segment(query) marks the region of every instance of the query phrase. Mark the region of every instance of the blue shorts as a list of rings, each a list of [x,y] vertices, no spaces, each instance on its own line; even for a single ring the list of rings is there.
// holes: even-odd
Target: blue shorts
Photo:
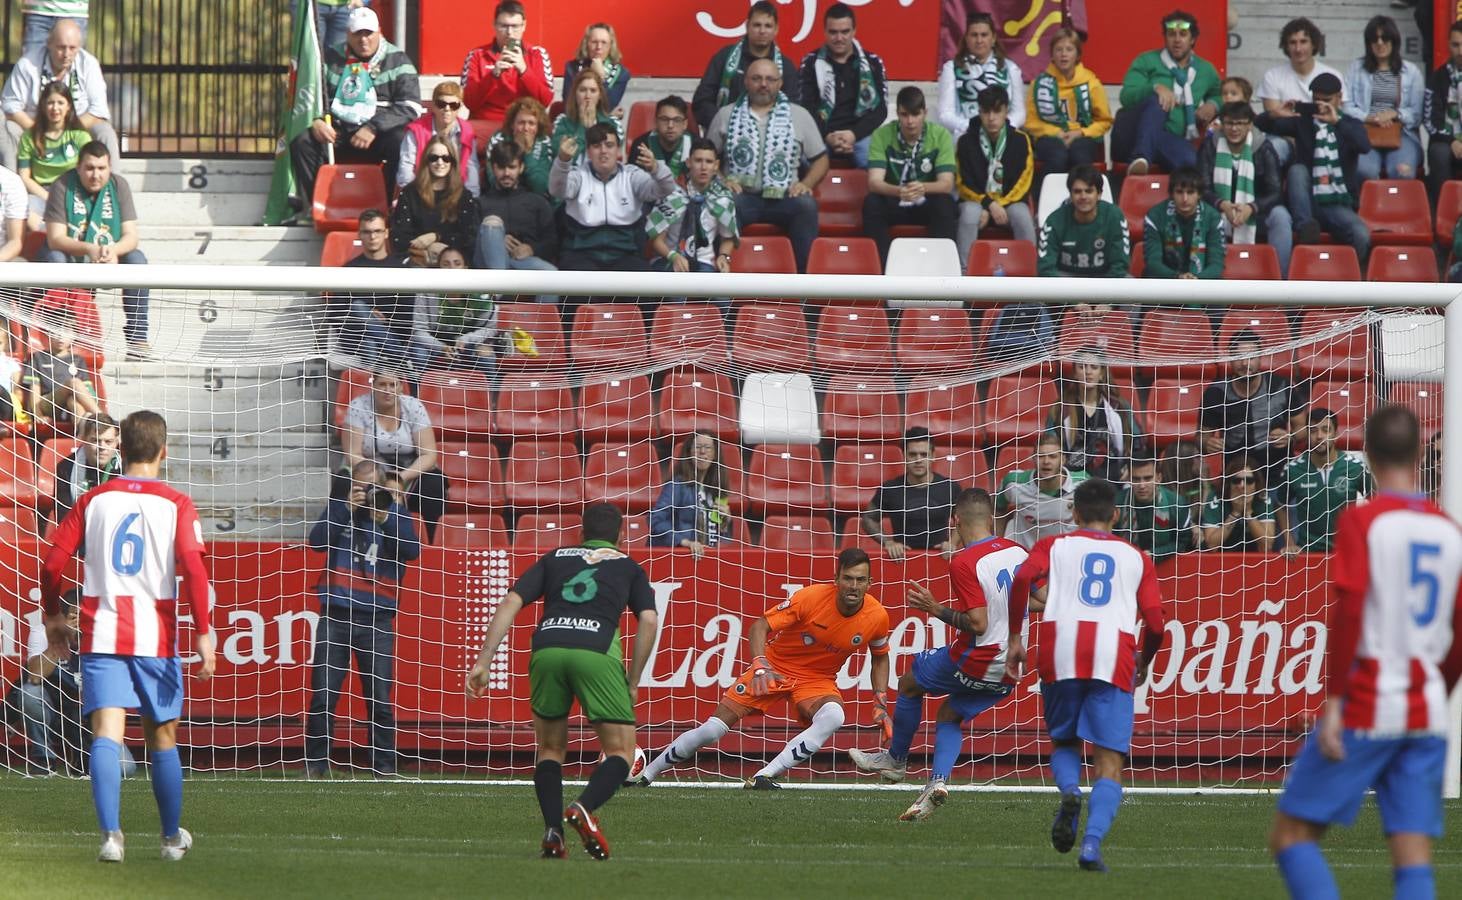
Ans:
[[[1078,738],[1104,748],[1125,754],[1129,752],[1134,716],[1133,694],[1104,681],[1093,679],[1064,679],[1056,682],[1043,682],[1041,686],[1044,716],[1049,737],[1053,742],[1068,743]]]
[[[139,657],[108,654],[83,654],[81,658],[82,704],[83,716],[102,708],[138,709],[143,717],[155,723],[173,721],[181,716],[183,701],[182,669],[179,657]]]
[[[937,648],[922,652],[914,657],[910,670],[917,684],[928,694],[948,694],[947,705],[967,721],[997,704],[1012,692],[1014,686],[1001,682],[992,682],[977,680],[960,671],[951,657],[947,648]]]
[[[1349,826],[1354,822],[1368,789],[1374,788],[1385,834],[1414,833],[1440,839],[1443,829],[1441,797],[1446,753],[1446,739],[1435,736],[1388,738],[1370,738],[1348,730],[1342,734],[1347,758],[1337,762],[1324,758],[1313,732],[1290,767],[1277,808],[1288,816],[1321,825],[1338,824]]]

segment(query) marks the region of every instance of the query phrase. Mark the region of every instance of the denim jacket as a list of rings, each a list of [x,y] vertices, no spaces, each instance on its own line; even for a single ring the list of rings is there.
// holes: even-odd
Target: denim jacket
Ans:
[[[1403,61],[1401,73],[1401,100],[1398,111],[1405,132],[1414,133],[1421,123],[1424,91],[1423,75],[1418,67],[1410,61]],[[1372,87],[1371,73],[1364,69],[1364,59],[1357,59],[1350,65],[1347,74],[1341,111],[1344,115],[1364,120],[1370,111]]]
[[[323,605],[392,613],[396,611],[400,584],[406,572],[405,563],[416,559],[421,551],[411,515],[393,503],[383,524],[370,517],[353,518],[350,505],[345,499],[330,499],[324,516],[311,527],[309,542],[310,549],[327,552],[327,566],[316,586]]]
[[[682,540],[697,540],[698,490],[696,484],[672,479],[662,489],[650,513],[650,545],[660,547],[679,547]],[[731,526],[729,522],[720,531],[718,540],[723,542],[731,540]]]

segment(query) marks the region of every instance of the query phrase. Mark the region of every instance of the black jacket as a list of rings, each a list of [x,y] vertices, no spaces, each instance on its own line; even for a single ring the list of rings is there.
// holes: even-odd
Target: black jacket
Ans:
[[[1358,157],[1372,150],[1363,121],[1342,115],[1334,126],[1339,142],[1340,161],[1353,207],[1359,204],[1361,181],[1356,172]],[[1313,164],[1315,144],[1315,119],[1311,116],[1276,117],[1268,113],[1258,115],[1255,124],[1264,132],[1291,138],[1295,143],[1295,161],[1308,167]]]
[[[815,68],[817,55],[815,51],[805,56],[799,69],[800,104],[810,112],[824,136],[830,131],[851,130],[858,141],[869,136],[888,119],[885,67],[880,57],[865,50],[869,59],[874,89],[881,101],[861,116],[856,115],[857,71],[858,63],[856,55],[840,66],[851,68],[849,76],[852,81],[851,96],[840,93],[835,97],[835,105],[825,121],[820,112],[821,99]]]
[[[478,211],[477,199],[466,189],[462,190],[455,221],[443,221],[440,210],[426,206],[413,185],[407,185],[399,194],[390,222],[392,246],[397,252],[405,252],[414,239],[426,233],[435,233],[440,241],[461,251],[466,259],[472,260],[479,225],[482,218]],[[445,192],[438,192],[439,200]]]
[[[477,199],[481,217],[498,216],[504,221],[507,234],[531,246],[535,257],[548,261],[557,260],[559,245],[552,206],[544,196],[520,187],[510,191],[494,189],[485,192]]]
[[[1429,76],[1425,86],[1422,121],[1429,134],[1437,138],[1451,140],[1462,136],[1450,132],[1446,125],[1446,110],[1451,90],[1451,76],[1452,64],[1448,62]]]
[[[990,162],[981,147],[980,134],[982,130],[976,122],[972,128],[960,136],[956,144],[957,184],[959,200],[978,202],[986,208],[997,202],[1005,206],[1025,199],[1033,183],[1034,161],[1031,140],[1027,134],[1007,124],[1003,162],[1002,190],[999,197],[986,193]]]
[[[706,132],[720,107],[717,100],[721,84],[721,77],[728,57],[736,44],[730,44],[718,50],[712,57],[692,97],[692,111],[696,122],[702,133]],[[741,40],[742,54],[740,64],[729,83],[727,104],[733,103],[745,93],[744,79],[746,67],[757,58],[751,55],[745,38]],[[782,81],[782,92],[795,104],[800,98],[800,85],[795,61],[783,52]]]
[[[1276,151],[1261,135],[1256,135],[1254,143],[1254,189],[1256,213],[1252,221],[1262,229],[1265,216],[1283,200],[1283,176]],[[1205,139],[1198,151],[1198,166],[1203,178],[1202,199],[1215,208],[1219,208],[1221,199],[1216,192],[1213,177],[1219,143],[1225,139],[1221,133],[1213,133]]]

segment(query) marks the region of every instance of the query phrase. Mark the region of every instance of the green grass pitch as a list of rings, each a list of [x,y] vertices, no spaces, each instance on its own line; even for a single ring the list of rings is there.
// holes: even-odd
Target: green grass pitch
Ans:
[[[1098,898],[1102,897],[1257,898],[1282,896],[1282,886],[1263,846],[1275,799],[1271,796],[1128,795],[1107,843],[1108,876],[1080,872],[1072,854],[1058,855],[1047,843],[1054,794],[956,793],[928,822],[911,824],[895,821],[917,792],[783,790],[779,793],[666,787],[621,792],[603,811],[602,824],[614,852],[607,864],[589,860],[570,833],[572,853],[567,862],[536,859],[540,822],[531,786],[368,782],[320,783],[193,779],[186,786],[184,824],[196,834],[195,850],[180,864],[158,860],[157,816],[147,783],[136,777],[123,783],[123,824],[128,836],[128,860],[119,867],[95,863],[98,843],[87,782],[0,777],[0,896],[141,898],[430,897],[758,897],[907,897]],[[1368,804],[1355,828],[1334,830],[1326,848],[1344,896],[1390,896],[1390,874],[1374,804]],[[1437,846],[1438,896],[1462,894],[1462,846],[1452,837]],[[1462,803],[1447,803],[1448,833],[1462,827]]]

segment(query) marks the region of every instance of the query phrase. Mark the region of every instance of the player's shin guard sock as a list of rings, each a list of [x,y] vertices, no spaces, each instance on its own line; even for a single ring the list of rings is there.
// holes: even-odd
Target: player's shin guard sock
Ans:
[[[1433,869],[1429,864],[1395,868],[1393,872],[1395,900],[1434,900],[1436,895]]]
[[[177,747],[167,750],[150,752],[150,778],[161,821],[163,837],[175,837],[178,832],[183,802],[183,775]]]
[[[964,736],[963,723],[949,722],[939,722],[936,727],[936,737],[933,754],[931,778],[948,782],[959,754]]]
[[[1059,790],[1064,794],[1079,791],[1082,760],[1080,748],[1069,746],[1055,746],[1051,752],[1050,763],[1052,773]]]
[[[628,777],[629,773],[629,762],[616,755],[608,755],[593,771],[584,790],[580,795],[577,801],[591,812],[595,811],[610,799]]]
[[[562,764],[554,760],[539,760],[536,765],[534,775],[535,790],[542,815],[547,828],[558,830],[562,829],[563,811]]]
[[[698,750],[717,741],[729,731],[729,726],[718,717],[713,716],[700,726],[682,734],[668,747],[646,766],[642,774],[645,779],[652,782],[667,769],[690,760]]]
[[[888,752],[896,760],[906,759],[915,733],[922,723],[924,700],[922,696],[916,697],[906,696],[900,693],[896,701],[893,719],[893,730]]]
[[[1291,897],[1303,900],[1334,900],[1340,896],[1337,885],[1320,849],[1316,843],[1308,841],[1294,844],[1276,854],[1276,861]]]
[[[1085,840],[1100,843],[1109,829],[1115,817],[1122,798],[1122,787],[1118,782],[1111,779],[1103,778],[1096,781],[1090,792]]]
[[[817,751],[844,723],[844,712],[840,704],[829,702],[816,711],[808,728],[798,735],[769,763],[754,775],[775,778],[794,766],[808,762]]]
[[[93,799],[100,830],[106,832],[120,830],[121,744],[106,737],[95,737],[91,746],[89,766]]]

